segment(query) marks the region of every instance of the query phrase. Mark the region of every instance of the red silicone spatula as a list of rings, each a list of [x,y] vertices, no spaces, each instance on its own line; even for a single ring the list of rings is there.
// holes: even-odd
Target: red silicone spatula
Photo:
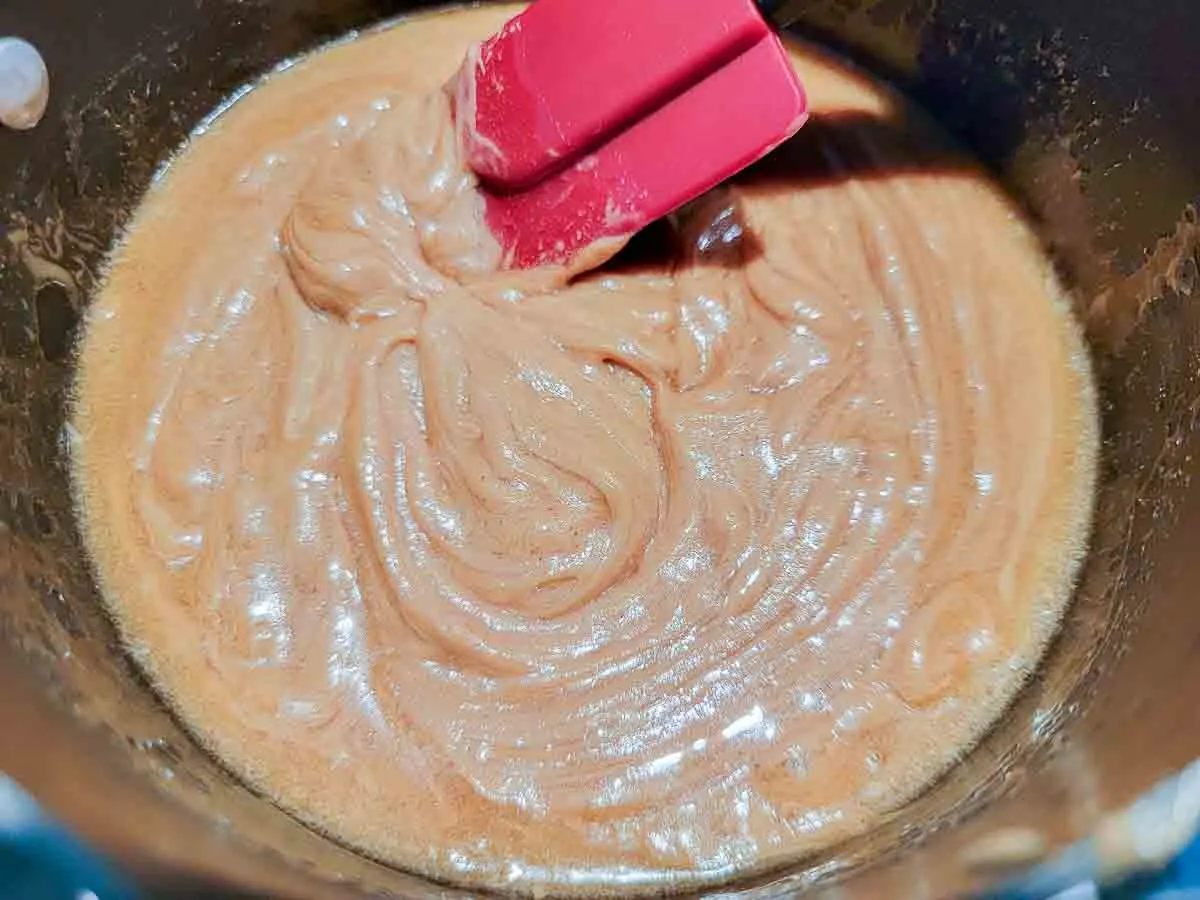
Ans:
[[[806,121],[805,93],[782,45],[760,9],[778,4],[751,0],[538,0],[472,53],[456,87],[456,116],[468,164],[478,173],[487,194],[487,221],[515,268],[562,262],[595,240],[630,234],[719,184],[793,135]]]

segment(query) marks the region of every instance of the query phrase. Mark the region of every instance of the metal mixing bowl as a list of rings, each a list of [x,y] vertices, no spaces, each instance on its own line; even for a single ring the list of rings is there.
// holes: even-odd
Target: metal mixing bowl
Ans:
[[[735,886],[764,896],[836,884],[846,897],[939,897],[988,884],[1086,835],[1152,784],[1200,754],[1200,604],[1200,438],[1200,315],[1197,206],[1200,190],[1200,5],[1192,0],[811,0],[798,27],[898,83],[990,165],[1026,205],[1074,292],[1091,341],[1102,390],[1104,444],[1101,488],[1092,548],[1072,611],[1038,676],[993,733],[944,779],[874,832],[819,856]],[[20,34],[44,51],[53,80],[50,114],[32,133],[0,133],[0,624],[0,764],[58,815],[116,858],[149,890],[173,896],[449,896],[457,894],[363,858],[310,831],[240,785],[182,731],[120,652],[98,600],[70,503],[64,448],[73,337],[111,241],[163,160],[225,95],[278,62],[333,37],[415,6],[374,0],[41,0],[2,4],[0,34]]]

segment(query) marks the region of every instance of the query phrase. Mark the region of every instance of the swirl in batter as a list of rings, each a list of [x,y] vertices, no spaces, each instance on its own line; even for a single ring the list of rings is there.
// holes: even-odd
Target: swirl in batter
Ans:
[[[1066,604],[1089,521],[1096,435],[1092,386],[1080,337],[1037,241],[1004,197],[889,94],[810,48],[794,48],[815,119],[781,156],[686,213],[670,263],[503,273],[472,177],[461,166],[443,86],[470,45],[498,28],[511,6],[428,16],[318,53],[252,90],[193,140],[146,197],[90,315],[77,383],[77,485],[105,594],[131,650],[194,733],[235,771],[302,819],[376,856],[440,877],[541,890],[638,889],[730,877],[857,833],[925,786],[982,735],[1036,663]]]

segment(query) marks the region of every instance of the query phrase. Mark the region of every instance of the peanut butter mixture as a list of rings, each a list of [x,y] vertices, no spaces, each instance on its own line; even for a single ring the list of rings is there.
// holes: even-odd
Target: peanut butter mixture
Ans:
[[[1096,442],[1094,401],[1085,352],[1049,263],[1010,201],[893,95],[810,46],[792,48],[812,103],[813,122],[773,158],[680,215],[673,250],[590,270],[612,246],[568,268],[503,272],[475,181],[461,163],[445,89],[470,46],[495,31],[516,8],[492,6],[420,17],[314,54],[248,92],[196,136],[154,185],[117,252],[83,340],[76,406],[76,485],[105,594],[132,653],[193,732],[232,769],[299,818],[372,855],[441,878],[547,892],[640,891],[730,877],[856,834],[923,788],[984,734],[1037,662],[1067,602],[1089,523]]]

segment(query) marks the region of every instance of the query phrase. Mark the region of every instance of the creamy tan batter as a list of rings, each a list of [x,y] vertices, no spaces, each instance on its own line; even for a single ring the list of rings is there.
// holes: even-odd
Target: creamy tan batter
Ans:
[[[523,890],[639,889],[727,877],[856,833],[926,785],[984,732],[1035,664],[1065,605],[1088,525],[1096,436],[1086,355],[1048,263],[1014,209],[978,171],[951,158],[891,95],[809,48],[794,50],[815,118],[788,150],[805,160],[752,173],[689,213],[675,261],[571,277],[559,270],[500,274],[472,179],[461,169],[443,91],[469,44],[498,29],[511,6],[425,17],[314,55],[244,96],[190,144],[148,195],[91,313],[77,386],[77,484],[105,594],[133,653],[193,730],[228,765],[300,818],[373,855],[448,879],[512,884]]]

